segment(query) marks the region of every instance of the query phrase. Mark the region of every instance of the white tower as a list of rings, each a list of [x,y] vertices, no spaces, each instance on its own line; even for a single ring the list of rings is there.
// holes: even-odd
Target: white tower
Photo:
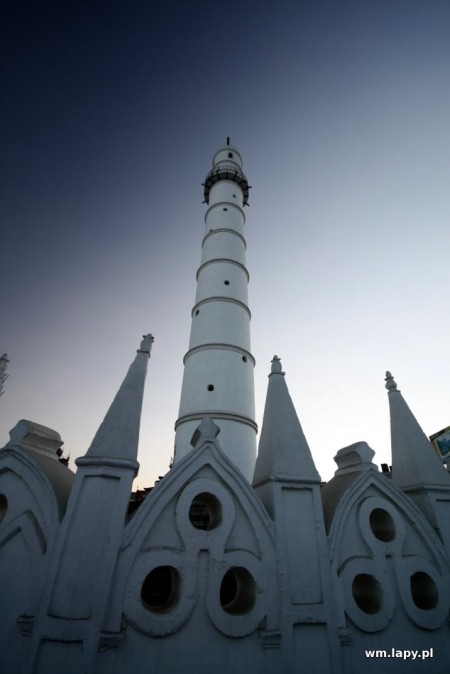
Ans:
[[[208,208],[205,216],[206,230],[202,245],[202,258],[197,274],[197,292],[192,314],[192,322],[189,349],[184,358],[185,366],[178,419],[175,425],[176,433],[174,462],[178,461],[192,449],[191,442],[192,436],[204,415],[210,415],[220,428],[220,444],[224,451],[250,482],[252,478],[256,456],[256,438],[257,426],[254,419],[254,359],[250,351],[250,314],[247,291],[249,275],[245,265],[246,242],[244,236],[245,217],[243,207],[247,204],[249,186],[242,169],[242,159],[238,151],[227,140],[227,144],[219,149],[213,157],[213,166],[204,183],[204,198]]]

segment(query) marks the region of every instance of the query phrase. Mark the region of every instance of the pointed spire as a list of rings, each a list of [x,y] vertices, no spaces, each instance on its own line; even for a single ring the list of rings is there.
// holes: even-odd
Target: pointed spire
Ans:
[[[428,439],[407,404],[397,386],[396,382],[390,372],[386,372],[385,386],[388,390],[390,412],[392,456],[392,480],[399,487],[403,489],[411,487],[438,485],[450,487],[450,478]]]
[[[143,338],[134,360],[102,423],[99,428],[86,455],[90,457],[99,457],[121,459],[136,461],[138,445],[141,413],[145,380],[152,344],[155,338],[150,334],[146,334]]]
[[[320,482],[320,477],[315,467],[308,444],[304,435],[285,381],[285,374],[282,370],[281,361],[275,354],[272,362],[261,433],[253,483],[255,485],[267,480],[282,479],[311,482]]]

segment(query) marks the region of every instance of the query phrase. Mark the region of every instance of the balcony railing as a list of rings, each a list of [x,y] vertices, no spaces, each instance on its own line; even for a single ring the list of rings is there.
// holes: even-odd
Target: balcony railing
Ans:
[[[205,180],[204,187],[204,200],[208,205],[209,201],[209,194],[211,189],[214,184],[221,180],[229,180],[234,182],[240,186],[243,192],[243,204],[246,205],[248,203],[249,187],[247,179],[243,172],[234,164],[229,164],[221,163],[210,171]]]

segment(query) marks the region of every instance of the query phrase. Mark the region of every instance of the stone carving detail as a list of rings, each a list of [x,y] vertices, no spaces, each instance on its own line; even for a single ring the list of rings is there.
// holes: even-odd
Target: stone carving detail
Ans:
[[[230,637],[243,637],[260,628],[275,603],[274,579],[271,572],[274,563],[268,561],[274,553],[272,535],[258,515],[260,505],[250,488],[244,481],[225,485],[225,472],[229,465],[216,441],[218,427],[206,418],[198,428],[197,448],[188,459],[197,467],[190,476],[186,467],[183,482],[177,481],[177,466],[148,498],[138,513],[134,532],[130,530],[130,540],[136,540],[140,528],[142,540],[129,572],[124,606],[125,620],[141,633],[154,637],[168,636],[181,630],[193,613],[204,612],[217,630]],[[158,498],[161,505],[155,510],[156,502],[151,510],[151,522],[143,516],[153,497]]]
[[[431,630],[439,628],[445,620],[448,611],[445,581],[435,566],[423,556],[407,554],[405,548],[406,530],[405,523],[399,512],[390,501],[380,496],[369,496],[360,503],[356,517],[359,531],[370,553],[366,556],[354,554],[340,565],[339,573],[343,586],[346,613],[359,628],[366,632],[374,632],[384,629],[391,621],[395,611],[393,580],[399,589],[402,605],[408,616],[418,627]],[[426,601],[421,598],[427,596]]]

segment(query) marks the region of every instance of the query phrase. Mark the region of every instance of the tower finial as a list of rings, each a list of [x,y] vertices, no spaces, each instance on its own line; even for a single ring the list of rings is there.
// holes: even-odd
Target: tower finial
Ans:
[[[385,382],[386,380],[385,388],[389,391],[393,390],[397,390],[397,385],[392,375],[389,371],[386,371],[386,375]]]
[[[150,358],[150,356],[152,345],[154,341],[154,336],[149,333],[144,335],[143,334],[143,338],[137,351],[139,353],[141,352],[148,353]]]
[[[284,375],[285,374],[282,370],[281,359],[276,355],[275,354],[271,362],[272,363],[271,368],[271,374],[275,373]]]
[[[231,137],[227,136],[227,141],[226,143],[228,147],[230,144],[230,138]]]

